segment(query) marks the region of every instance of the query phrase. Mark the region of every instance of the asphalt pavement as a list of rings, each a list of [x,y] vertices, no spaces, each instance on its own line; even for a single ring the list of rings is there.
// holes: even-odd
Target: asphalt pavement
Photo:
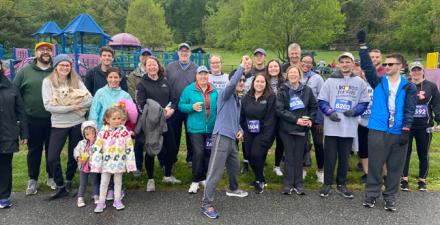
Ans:
[[[152,193],[148,193],[141,190],[130,190],[123,201],[126,206],[125,210],[117,211],[111,206],[111,202],[107,201],[107,207],[102,214],[93,214],[94,204],[89,201],[85,208],[76,208],[76,198],[68,197],[50,202],[43,201],[50,193],[39,193],[34,196],[27,196],[23,193],[13,193],[13,207],[0,210],[0,225],[41,224],[91,224],[95,225],[114,224],[170,224],[174,225],[187,224],[288,224],[330,224],[334,225],[357,224],[397,224],[401,225],[412,224],[440,224],[440,193],[425,193],[415,192],[398,194],[397,212],[388,212],[383,209],[383,200],[378,200],[375,208],[367,209],[362,206],[362,192],[356,192],[354,200],[345,199],[333,191],[327,199],[322,199],[316,191],[306,190],[306,196],[286,196],[274,191],[261,194],[250,193],[247,198],[227,197],[224,191],[217,192],[216,196],[215,205],[220,214],[219,219],[210,219],[201,214],[199,210],[202,193],[191,194],[181,191],[159,191]]]

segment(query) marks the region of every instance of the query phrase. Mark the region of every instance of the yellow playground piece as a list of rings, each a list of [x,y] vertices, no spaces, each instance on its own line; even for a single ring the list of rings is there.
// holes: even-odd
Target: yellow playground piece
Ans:
[[[426,69],[433,69],[438,68],[439,58],[439,52],[432,52],[427,54],[427,62]]]

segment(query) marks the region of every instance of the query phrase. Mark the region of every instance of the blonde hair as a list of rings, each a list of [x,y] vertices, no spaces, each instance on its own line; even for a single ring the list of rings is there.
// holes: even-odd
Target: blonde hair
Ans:
[[[81,79],[78,74],[74,71],[72,67],[71,66],[71,70],[67,77],[67,83],[68,87],[70,87],[74,89],[78,89],[79,87],[79,83],[81,80]],[[48,78],[51,82],[53,87],[55,88],[59,88],[61,85],[58,78],[59,76],[57,71],[55,67],[53,72],[48,76]]]
[[[292,65],[288,67],[286,71],[286,80],[288,80],[288,75],[289,71],[293,69],[297,69],[299,73],[300,77],[299,81],[300,83],[303,78],[304,78],[304,74],[302,70],[301,66],[297,65]]]
[[[107,109],[106,110],[103,117],[103,123],[104,125],[108,125],[108,122],[105,120],[112,118],[110,117],[116,113],[120,113],[121,119],[127,118],[128,117],[127,113],[125,109],[123,110],[119,107],[115,106]]]

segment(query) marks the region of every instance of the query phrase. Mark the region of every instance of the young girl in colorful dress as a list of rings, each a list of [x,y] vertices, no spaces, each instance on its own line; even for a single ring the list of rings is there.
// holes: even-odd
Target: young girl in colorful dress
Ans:
[[[111,107],[105,111],[103,122],[104,125],[98,134],[97,139],[92,149],[92,155],[90,164],[91,172],[101,173],[101,179],[99,201],[94,211],[96,213],[104,212],[103,211],[106,206],[105,202],[107,191],[111,176],[114,175],[114,200],[113,205],[117,210],[121,210],[125,208],[121,200],[122,180],[122,174],[125,172],[129,172],[136,171],[135,156],[134,157],[133,143],[129,132],[123,124],[123,118],[127,118],[126,112],[117,107]]]

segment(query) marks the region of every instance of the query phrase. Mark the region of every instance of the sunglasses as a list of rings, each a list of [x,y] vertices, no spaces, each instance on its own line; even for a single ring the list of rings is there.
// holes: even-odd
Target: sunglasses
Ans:
[[[400,63],[383,63],[382,66],[384,67],[389,66],[387,67],[391,67],[395,65],[402,64]]]

